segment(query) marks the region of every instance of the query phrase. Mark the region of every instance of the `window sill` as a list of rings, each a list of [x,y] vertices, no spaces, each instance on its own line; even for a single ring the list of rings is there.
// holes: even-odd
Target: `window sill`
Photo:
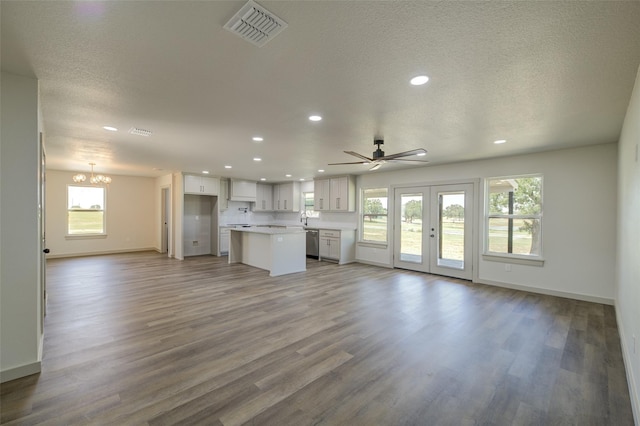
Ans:
[[[94,239],[102,239],[107,238],[107,234],[70,234],[66,235],[65,234],[65,239],[68,240],[75,240]]]
[[[357,245],[361,247],[366,247],[382,249],[386,249],[389,245],[386,243],[380,243],[365,241],[359,241],[358,240]]]
[[[483,254],[482,259],[486,261],[499,262],[503,263],[518,264],[523,265],[540,267],[544,266],[544,259],[539,258],[535,259],[526,258],[513,255],[509,256],[510,255],[488,254]]]

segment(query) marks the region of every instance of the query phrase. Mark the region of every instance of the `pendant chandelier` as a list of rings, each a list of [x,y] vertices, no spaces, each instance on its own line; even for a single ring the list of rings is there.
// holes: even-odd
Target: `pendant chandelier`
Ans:
[[[112,181],[111,177],[102,174],[94,175],[94,169],[95,163],[88,163],[91,167],[91,175],[89,179],[89,183],[94,184],[110,184]],[[75,183],[81,183],[86,181],[87,177],[85,174],[79,173],[71,177]]]

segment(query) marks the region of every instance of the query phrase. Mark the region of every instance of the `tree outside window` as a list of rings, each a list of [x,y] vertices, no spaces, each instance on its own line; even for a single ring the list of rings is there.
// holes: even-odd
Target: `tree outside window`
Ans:
[[[519,176],[499,178],[492,178],[487,180],[486,250],[488,254],[515,255],[534,257],[541,257],[542,251],[542,176]]]

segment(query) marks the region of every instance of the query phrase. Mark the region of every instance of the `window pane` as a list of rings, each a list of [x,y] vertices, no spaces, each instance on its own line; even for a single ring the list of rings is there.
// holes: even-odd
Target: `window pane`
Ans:
[[[541,198],[542,178],[539,176],[529,177],[494,179],[489,180],[489,198],[488,203],[490,215],[494,214],[537,215],[542,212]]]
[[[423,222],[423,199],[422,194],[401,194],[401,208],[402,220],[400,224],[400,260],[407,262],[422,263],[422,244]]]
[[[97,211],[77,210],[79,211],[69,210],[68,215],[68,234],[95,234],[104,233],[104,211]]]
[[[438,265],[445,265],[449,266],[452,263],[447,261],[456,261],[455,267],[464,268],[464,241],[465,199],[465,195],[463,191],[460,193],[438,193],[439,205],[439,240]]]
[[[387,242],[387,188],[381,188],[379,189],[365,189],[363,192],[363,205],[362,228],[362,241]]]
[[[70,186],[68,188],[68,209],[97,209],[101,210],[104,209],[104,193],[105,189],[100,187],[92,187]]]
[[[496,253],[510,253],[522,255],[540,255],[540,219],[514,219],[510,220],[505,218],[489,218],[488,251]],[[509,241],[511,238],[511,251],[509,251]]]

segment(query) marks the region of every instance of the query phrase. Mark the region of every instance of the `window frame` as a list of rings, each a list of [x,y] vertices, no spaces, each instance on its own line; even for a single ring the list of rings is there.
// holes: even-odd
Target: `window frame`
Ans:
[[[360,189],[359,229],[358,238],[358,243],[361,245],[368,245],[376,247],[387,247],[389,244],[389,239],[390,235],[389,228],[389,195],[390,191],[389,187],[364,187]],[[385,216],[386,220],[385,241],[369,240],[364,239],[365,223],[364,221],[366,216],[364,209],[366,198],[366,191],[385,191],[387,202],[386,213],[377,216]],[[382,198],[380,197],[370,197],[373,198]]]
[[[107,188],[102,186],[96,185],[68,184],[66,190],[66,209],[67,213],[66,218],[66,226],[65,239],[80,239],[103,238],[107,237]],[[82,211],[92,212],[101,211],[102,213],[102,232],[70,233],[70,212],[77,212]],[[70,203],[70,188],[94,188],[102,190],[102,209],[82,208],[71,208]]]
[[[498,176],[484,178],[484,226],[483,259],[491,261],[503,262],[536,266],[543,266],[544,262],[543,251],[543,232],[544,228],[543,224],[544,202],[544,177],[542,173],[529,174]],[[490,213],[490,182],[498,180],[515,180],[525,178],[540,178],[540,212],[536,214],[518,214]],[[496,252],[489,249],[490,223],[490,219],[536,219],[539,223],[539,254],[524,254]]]
[[[303,217],[310,218],[319,218],[321,213],[317,210],[315,210],[315,206],[314,191],[301,191],[301,203],[302,207],[301,210],[303,213]],[[313,210],[307,210],[307,203],[306,205],[307,194],[311,194],[311,199],[314,203]]]

